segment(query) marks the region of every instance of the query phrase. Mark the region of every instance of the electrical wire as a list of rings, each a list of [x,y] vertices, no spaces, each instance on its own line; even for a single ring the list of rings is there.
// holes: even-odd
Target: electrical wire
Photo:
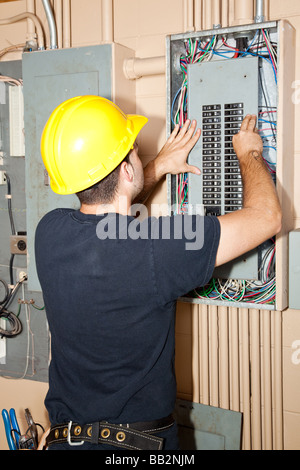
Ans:
[[[16,235],[16,231],[14,223],[13,215],[12,211],[11,198],[12,194],[11,193],[11,183],[9,175],[6,172],[5,175],[7,186],[7,199],[9,218],[10,219],[11,233],[12,235]]]
[[[2,309],[0,316],[0,318],[7,320],[11,327],[10,329],[6,329],[0,328],[0,337],[11,338],[19,335],[22,331],[22,324],[18,317],[13,313],[4,309]]]
[[[8,285],[5,280],[4,280],[0,278],[0,283],[4,286],[5,292],[5,294],[4,299],[0,301],[0,306],[6,303],[7,300],[9,296],[9,289]]]
[[[20,322],[19,316],[21,308],[20,307],[22,306],[19,306],[19,310],[17,315],[16,315],[12,312],[7,310],[5,307],[11,302],[10,293],[7,297],[7,298],[6,302],[2,302],[2,306],[3,304],[5,305],[1,307],[0,316],[1,319],[5,319],[9,324],[10,325],[10,329],[5,328],[5,329],[0,327],[0,337],[11,338],[18,336],[22,331],[23,330],[21,320]]]

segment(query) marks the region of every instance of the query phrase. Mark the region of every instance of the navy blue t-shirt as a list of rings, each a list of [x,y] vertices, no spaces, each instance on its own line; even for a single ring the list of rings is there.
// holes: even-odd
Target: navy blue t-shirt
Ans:
[[[37,271],[42,289],[51,336],[51,361],[49,373],[49,389],[45,402],[52,425],[71,421],[83,424],[104,420],[116,423],[126,423],[159,419],[172,413],[176,397],[176,383],[174,371],[175,315],[176,300],[191,290],[208,282],[213,272],[220,234],[219,220],[214,217],[184,216],[148,218],[139,227],[135,218],[119,215],[88,215],[70,209],[57,209],[47,214],[37,226],[35,247]],[[198,245],[192,245],[190,234],[192,229],[198,236]]]

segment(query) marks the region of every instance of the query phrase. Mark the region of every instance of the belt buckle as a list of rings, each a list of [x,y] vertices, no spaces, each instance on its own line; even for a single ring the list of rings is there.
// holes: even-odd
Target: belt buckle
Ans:
[[[68,430],[67,441],[70,446],[82,446],[84,443],[84,441],[78,442],[72,442],[71,439],[71,431],[72,421],[70,421],[68,425]]]

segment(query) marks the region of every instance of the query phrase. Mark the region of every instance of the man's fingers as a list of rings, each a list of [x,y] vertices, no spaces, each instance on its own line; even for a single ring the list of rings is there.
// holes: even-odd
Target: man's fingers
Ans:
[[[256,115],[247,115],[244,119],[241,125],[240,130],[243,131],[248,131],[246,130],[254,131],[256,127],[256,119],[257,121]]]
[[[190,152],[193,147],[195,146],[199,139],[201,135],[201,130],[199,129],[198,128],[196,132],[193,130],[190,134],[186,140],[186,141],[187,142],[183,141],[184,145],[186,145],[189,152]]]
[[[244,119],[241,125],[240,130],[242,131],[246,131],[248,128],[249,122],[251,118],[250,114],[249,116],[248,114]]]
[[[188,130],[191,123],[191,122],[188,118],[180,130],[180,132],[178,134],[177,139],[178,141],[182,139],[186,134]]]
[[[248,130],[252,131],[253,133],[256,128],[256,122],[257,120],[256,115],[252,115],[250,118],[248,126]]]
[[[201,175],[201,170],[197,167],[189,165],[188,164],[186,168],[186,172],[187,172],[197,175]]]
[[[180,126],[178,125],[180,124],[176,124],[174,128],[167,141],[167,142],[172,143],[177,135],[179,131]]]

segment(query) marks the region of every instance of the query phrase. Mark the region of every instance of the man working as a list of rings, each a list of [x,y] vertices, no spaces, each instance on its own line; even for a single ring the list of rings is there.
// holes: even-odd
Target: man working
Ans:
[[[181,130],[177,126],[156,158],[143,169],[135,139],[147,121],[143,116],[126,115],[112,103],[100,97],[86,96],[68,100],[54,111],[45,127],[41,146],[43,159],[50,176],[52,189],[59,194],[76,193],[81,203],[80,210],[57,209],[46,215],[39,224],[36,234],[36,261],[51,333],[52,355],[49,376],[49,390],[45,402],[52,426],[48,439],[49,449],[112,449],[178,449],[176,426],[172,417],[176,394],[174,367],[174,336],[176,298],[209,281],[215,267],[231,260],[252,249],[279,232],[281,227],[281,211],[272,179],[262,159],[262,142],[256,131],[256,116],[247,116],[233,142],[239,160],[244,187],[244,206],[242,210],[220,217],[183,216],[195,230],[201,230],[203,242],[199,250],[188,250],[186,237],[183,228],[179,236],[175,229],[179,216],[159,218],[155,237],[130,237],[130,229],[135,219],[128,213],[134,201],[143,202],[157,183],[166,175],[187,172],[200,173],[199,169],[188,165],[187,156],[201,136],[195,122],[187,122]],[[99,237],[99,225],[105,220],[108,226],[113,217],[115,224],[115,233],[107,233],[107,237]],[[169,237],[160,236],[166,219],[170,226]]]

